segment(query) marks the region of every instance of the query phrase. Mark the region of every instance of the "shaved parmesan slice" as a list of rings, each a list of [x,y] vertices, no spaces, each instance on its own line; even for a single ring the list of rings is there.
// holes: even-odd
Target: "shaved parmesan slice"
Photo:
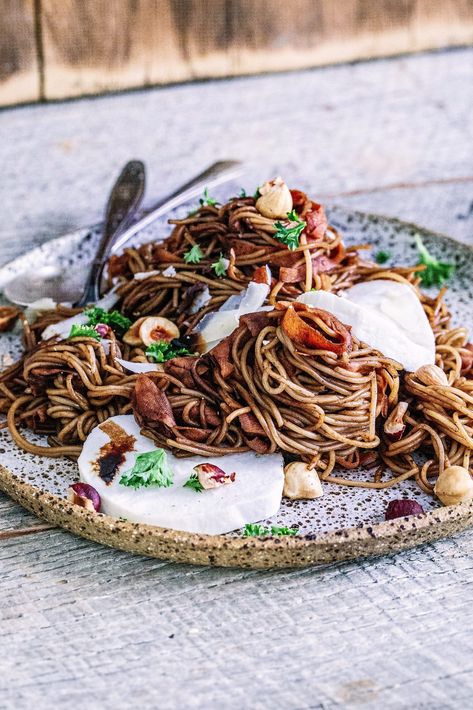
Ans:
[[[176,276],[177,273],[175,267],[171,265],[164,270],[163,269],[162,275],[166,277],[172,277]]]
[[[43,331],[42,340],[46,340],[53,337],[57,337],[61,339],[68,338],[72,325],[83,325],[87,324],[88,320],[87,316],[83,312],[74,316],[50,325]],[[114,288],[105,295],[105,296],[95,303],[95,306],[102,308],[107,311],[119,300],[119,296],[115,293]]]
[[[245,314],[263,310],[272,310],[272,306],[262,307],[269,293],[269,287],[267,284],[252,282],[248,284],[247,288],[238,295],[231,296],[221,307],[219,310],[213,313],[206,314],[195,329],[205,343],[205,352],[209,350],[220,341],[232,333],[238,326],[240,316]]]
[[[413,289],[406,285],[386,280],[377,280],[355,285],[344,293],[343,297],[324,291],[313,291],[302,294],[296,300],[310,306],[323,309],[333,314],[346,325],[351,325],[353,334],[360,340],[383,353],[387,357],[391,358],[402,364],[405,370],[414,371],[423,365],[435,363],[435,338],[423,309]]]
[[[124,454],[124,461],[119,465],[111,483],[107,485],[98,474],[96,463],[100,455],[100,448],[110,441],[109,436],[98,427],[92,430],[85,442],[78,461],[80,480],[93,486],[101,496],[103,513],[135,522],[146,523],[162,527],[203,534],[220,534],[238,529],[248,523],[258,522],[274,515],[279,510],[284,480],[283,459],[280,454],[259,456],[252,452],[205,458],[196,456],[188,458],[177,458],[168,452],[167,457],[173,472],[173,484],[168,488],[153,487],[134,489],[120,484],[120,477],[134,466],[136,454],[155,450],[156,446],[150,439],[142,435],[132,415],[114,416],[107,422],[113,422],[135,438],[134,450]],[[233,484],[199,492],[183,486],[193,473],[193,467],[203,463],[213,463],[229,473],[237,473]]]
[[[203,289],[196,294],[189,309],[189,314],[191,315],[195,314],[205,306],[212,298],[209,289],[206,284]]]
[[[163,370],[162,365],[154,363],[142,362],[135,362],[126,360],[119,358],[115,358],[115,361],[119,363],[123,368],[129,371],[137,374],[142,373],[161,371]]]
[[[155,275],[157,275],[161,274],[161,271],[157,270],[149,270],[151,271],[141,272],[137,272],[133,275],[133,279],[138,280],[144,280]]]

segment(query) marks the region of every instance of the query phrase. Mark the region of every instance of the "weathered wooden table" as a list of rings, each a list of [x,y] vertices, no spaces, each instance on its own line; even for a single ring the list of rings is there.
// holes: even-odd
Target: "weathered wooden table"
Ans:
[[[255,572],[182,566],[136,557],[86,542],[57,529],[42,530],[42,523],[0,494],[0,708],[272,708],[389,707],[466,708],[473,702],[473,603],[473,531],[394,557],[295,572]],[[163,194],[218,157],[237,157],[249,162],[248,187],[277,173],[324,199],[366,210],[399,216],[473,243],[473,50],[459,50],[276,76],[197,84],[54,105],[23,108],[0,113],[1,200],[0,259],[2,263],[44,240],[100,218],[106,194],[122,163],[133,157],[145,158],[149,171],[150,197]]]

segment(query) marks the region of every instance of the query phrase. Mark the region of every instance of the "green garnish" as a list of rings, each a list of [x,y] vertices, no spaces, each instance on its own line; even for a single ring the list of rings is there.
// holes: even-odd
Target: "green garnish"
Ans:
[[[243,187],[242,189],[241,187],[239,197],[242,198],[246,198],[247,196],[246,191]]]
[[[420,259],[418,263],[426,266],[426,269],[419,273],[423,285],[427,287],[434,286],[440,286],[452,276],[456,268],[454,264],[444,263],[440,262],[428,252],[419,235],[416,235],[415,241],[420,255]]]
[[[199,245],[195,244],[193,247],[184,254],[183,258],[186,263],[197,264],[201,261],[204,255]]]
[[[272,236],[277,240],[286,245],[287,245],[288,249],[293,250],[299,246],[299,238],[306,225],[306,222],[300,219],[295,210],[293,210],[287,213],[287,218],[291,224],[286,225],[281,222],[275,222],[275,227],[277,228],[277,232]]]
[[[258,187],[255,192],[253,196],[256,201],[261,195],[259,187]]]
[[[210,197],[209,194],[207,186],[204,191],[203,196],[204,197],[199,200],[201,206],[207,205],[208,206],[215,206],[217,203],[216,199]]]
[[[386,263],[391,257],[391,253],[387,251],[382,251],[381,249],[375,256],[375,260],[379,265]]]
[[[118,482],[122,485],[131,487],[135,489],[152,486],[163,487],[168,487],[172,485],[173,481],[173,472],[167,460],[166,452],[162,449],[155,450],[137,455],[135,463],[132,469],[124,473]]]
[[[84,312],[88,319],[88,325],[93,326],[97,325],[101,323],[105,324],[112,328],[118,335],[122,335],[132,326],[132,321],[118,311],[114,310],[109,312],[99,307],[93,307]]]
[[[221,252],[219,258],[219,260],[211,264],[211,266],[214,270],[215,274],[219,277],[222,277],[226,275],[227,271],[227,266],[226,261]]]
[[[173,345],[173,342],[159,341],[148,346],[146,350],[146,356],[153,361],[157,363],[161,363],[176,357],[194,355],[186,347]]]
[[[69,333],[68,338],[81,337],[89,337],[94,339],[98,341],[102,338],[100,335],[94,328],[87,325],[83,325],[73,324]]]
[[[193,473],[190,477],[183,485],[183,487],[187,487],[195,491],[200,493],[204,490],[202,485],[199,480],[198,477],[197,473]]]
[[[278,526],[265,527],[260,524],[246,524],[244,530],[244,537],[255,536],[266,536],[270,535],[277,536],[293,536],[298,534],[299,528],[280,527]]]

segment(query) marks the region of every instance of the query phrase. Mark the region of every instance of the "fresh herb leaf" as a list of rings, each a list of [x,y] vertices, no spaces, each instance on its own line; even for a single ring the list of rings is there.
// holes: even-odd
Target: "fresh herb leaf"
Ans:
[[[187,487],[195,491],[200,493],[204,490],[202,485],[199,480],[198,477],[197,473],[193,473],[190,477],[183,485],[183,487]]]
[[[419,264],[425,265],[426,269],[419,273],[423,285],[427,287],[434,286],[440,286],[452,276],[456,268],[454,264],[440,262],[433,256],[429,252],[423,243],[419,235],[415,238],[420,257]]]
[[[227,260],[223,256],[220,252],[219,260],[211,264],[211,266],[215,273],[218,277],[222,277],[226,275],[227,271]]]
[[[375,260],[379,265],[384,264],[391,258],[391,254],[389,251],[385,251],[381,250],[375,255]]]
[[[306,225],[306,222],[300,219],[295,210],[293,210],[287,213],[287,218],[290,224],[286,225],[279,221],[275,222],[275,227],[277,228],[277,232],[272,236],[277,240],[286,245],[287,245],[288,249],[293,250],[299,246],[300,240],[299,242],[300,236]]]
[[[297,527],[291,528],[284,526],[280,527],[276,526],[271,526],[271,534],[278,536],[294,536],[298,534],[299,530]]]
[[[258,187],[255,192],[253,196],[256,201],[261,195],[259,187]]]
[[[114,310],[109,312],[99,307],[94,307],[84,312],[88,319],[88,325],[94,326],[102,323],[110,326],[118,335],[122,335],[132,326],[132,321],[118,311]]]
[[[243,188],[240,189],[239,197],[241,198],[245,198],[247,197],[246,190]]]
[[[267,536],[271,535],[276,536],[293,536],[298,534],[299,530],[297,527],[293,528],[276,526],[266,527],[260,524],[246,524],[244,530],[244,537],[255,536]]]
[[[89,337],[99,341],[101,338],[100,334],[92,327],[87,325],[83,325],[73,324],[70,332],[68,338],[81,337]]]
[[[197,264],[201,261],[204,255],[199,245],[195,244],[193,247],[184,254],[183,258],[186,263]]]
[[[119,482],[122,485],[135,488],[155,486],[160,487],[168,487],[172,485],[173,481],[173,472],[167,460],[166,452],[162,449],[155,450],[137,455],[133,468],[122,475]]]
[[[148,346],[146,350],[146,356],[153,361],[157,363],[161,363],[169,360],[175,357],[194,355],[189,349],[183,346],[178,346],[172,343],[174,342],[159,341]]]
[[[215,206],[217,203],[216,199],[210,197],[209,194],[207,186],[204,191],[203,196],[204,197],[199,200],[201,206],[207,205],[208,206]]]

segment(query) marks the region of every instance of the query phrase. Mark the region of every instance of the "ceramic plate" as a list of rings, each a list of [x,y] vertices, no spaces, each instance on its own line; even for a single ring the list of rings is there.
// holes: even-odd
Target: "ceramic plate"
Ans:
[[[299,536],[262,539],[244,538],[240,532],[219,536],[197,535],[119,520],[103,515],[92,514],[68,503],[65,497],[68,486],[78,479],[77,465],[64,459],[39,458],[19,450],[12,442],[7,430],[0,430],[0,488],[25,507],[47,520],[92,540],[125,550],[178,561],[229,566],[260,567],[295,567],[397,551],[451,534],[473,524],[473,503],[465,503],[458,506],[442,508],[437,501],[425,494],[410,480],[390,489],[375,491],[324,484],[324,496],[314,501],[283,501],[280,511],[270,522],[277,525],[298,525]],[[343,233],[348,244],[371,242],[374,251],[385,250],[392,255],[388,265],[416,263],[417,256],[413,237],[419,233],[429,249],[444,261],[454,262],[457,268],[446,299],[454,315],[454,322],[468,326],[473,333],[471,269],[473,260],[472,249],[449,238],[397,220],[332,207],[329,211],[330,221]],[[12,278],[34,264],[39,265],[57,264],[76,273],[89,263],[99,234],[98,228],[80,230],[49,242],[0,268],[0,289]],[[389,500],[406,496],[419,501],[426,511],[424,515],[384,522],[384,512]],[[2,334],[0,341],[0,364],[4,367],[20,354],[19,336]],[[139,234],[139,242],[161,239],[170,232],[165,220],[161,220]],[[41,442],[41,438],[31,435],[32,440]]]

